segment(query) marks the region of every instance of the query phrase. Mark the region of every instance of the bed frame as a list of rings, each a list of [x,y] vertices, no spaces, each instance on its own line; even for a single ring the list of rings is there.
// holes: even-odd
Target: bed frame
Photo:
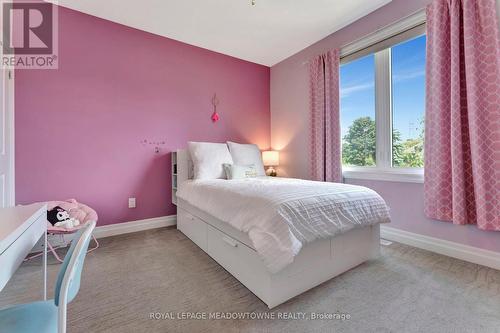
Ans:
[[[247,235],[231,226],[178,198],[177,203],[177,228],[264,302],[269,308],[273,308],[298,295],[368,260],[378,256],[380,252],[380,232],[379,225],[375,225],[352,230],[328,239],[324,239],[305,245],[292,264],[276,274],[271,274],[265,267]],[[182,182],[192,178],[192,165],[187,150],[177,150],[177,185],[182,187]]]

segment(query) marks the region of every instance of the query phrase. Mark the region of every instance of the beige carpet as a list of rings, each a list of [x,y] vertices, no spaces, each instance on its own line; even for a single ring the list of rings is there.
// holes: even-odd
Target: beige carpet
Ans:
[[[265,305],[188,239],[175,229],[165,228],[132,234],[113,237],[101,240],[101,248],[89,254],[86,260],[81,289],[78,296],[69,306],[69,332],[357,332],[500,332],[500,271],[468,263],[398,244],[382,247],[382,257],[362,265],[272,310],[276,319],[258,320],[226,320],[150,319],[150,313],[159,312],[176,317],[184,312],[199,312],[201,316],[221,312],[265,314],[268,310]],[[22,265],[14,277],[0,294],[0,306],[41,299],[41,284],[40,261],[32,261]],[[333,319],[311,320],[314,313],[349,314],[349,319],[343,320]],[[59,266],[50,256],[49,277],[51,294]],[[305,316],[309,320],[277,319],[289,313],[296,316]]]

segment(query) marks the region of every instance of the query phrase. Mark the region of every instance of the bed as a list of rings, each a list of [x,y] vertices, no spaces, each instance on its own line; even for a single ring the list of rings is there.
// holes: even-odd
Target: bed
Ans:
[[[237,180],[214,179],[206,180],[193,180],[191,159],[188,150],[177,150],[177,228],[257,296],[270,308],[274,307],[358,265],[379,255],[380,233],[379,224],[390,222],[387,205],[374,191],[362,187],[342,184],[313,182],[295,179],[265,177]]]

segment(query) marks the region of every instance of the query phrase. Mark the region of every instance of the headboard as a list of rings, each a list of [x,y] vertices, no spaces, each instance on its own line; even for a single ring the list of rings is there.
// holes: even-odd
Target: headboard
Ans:
[[[179,187],[184,181],[189,179],[193,179],[194,172],[193,168],[193,164],[188,150],[186,149],[177,149],[177,183]]]

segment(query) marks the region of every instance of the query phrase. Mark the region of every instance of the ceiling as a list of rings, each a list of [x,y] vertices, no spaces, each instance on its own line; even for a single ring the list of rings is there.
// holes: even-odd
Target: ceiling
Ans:
[[[281,61],[391,1],[392,0],[255,0],[254,6],[250,0],[88,0],[57,0],[59,5],[159,35],[263,65],[271,66]]]

